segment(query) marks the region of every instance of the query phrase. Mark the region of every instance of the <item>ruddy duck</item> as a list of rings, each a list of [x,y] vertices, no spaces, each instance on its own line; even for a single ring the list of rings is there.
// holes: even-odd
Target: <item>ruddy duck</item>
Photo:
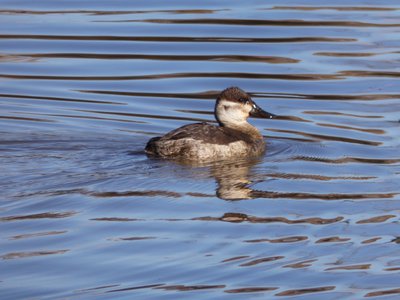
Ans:
[[[236,158],[253,157],[262,154],[265,150],[265,143],[261,134],[258,129],[247,122],[249,116],[261,118],[272,118],[276,115],[267,112],[260,108],[251,98],[247,93],[237,87],[229,87],[221,92],[216,101],[214,112],[215,117],[218,122],[219,126],[212,125],[207,123],[198,123],[186,125],[172,131],[161,137],[155,137],[149,140],[144,151],[148,154],[164,158],[178,159],[178,160],[202,162]]]

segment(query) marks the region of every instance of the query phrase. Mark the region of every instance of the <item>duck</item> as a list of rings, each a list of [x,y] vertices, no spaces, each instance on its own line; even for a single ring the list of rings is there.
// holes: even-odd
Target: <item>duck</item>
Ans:
[[[217,97],[214,109],[214,115],[218,125],[210,124],[206,122],[185,125],[172,131],[160,137],[154,137],[149,140],[145,148],[145,152],[148,156],[168,159],[172,159],[191,162],[201,162],[218,161],[228,159],[236,159],[259,156],[265,152],[265,142],[263,137],[259,130],[246,120],[250,117],[271,119],[277,116],[264,110],[253,101],[249,94],[238,87],[230,87],[223,90]]]

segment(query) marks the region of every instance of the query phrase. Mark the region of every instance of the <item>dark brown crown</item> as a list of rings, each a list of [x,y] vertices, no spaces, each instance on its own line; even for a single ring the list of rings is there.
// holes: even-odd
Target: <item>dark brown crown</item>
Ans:
[[[251,97],[244,91],[241,89],[237,87],[229,87],[221,92],[217,99],[218,101],[222,99],[224,99],[228,101],[245,103],[247,101],[251,101]]]

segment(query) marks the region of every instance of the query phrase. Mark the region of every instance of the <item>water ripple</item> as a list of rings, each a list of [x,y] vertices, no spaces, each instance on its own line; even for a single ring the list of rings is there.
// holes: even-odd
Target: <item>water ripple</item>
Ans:
[[[154,42],[178,43],[182,42],[186,43],[188,42],[193,43],[200,42],[204,43],[208,42],[219,43],[295,43],[315,43],[326,42],[330,43],[353,42],[358,41],[353,38],[341,38],[302,36],[304,37],[278,37],[274,38],[244,37],[246,38],[238,37],[218,37],[212,36],[208,37],[170,36],[120,36],[114,35],[110,36],[98,35],[94,36],[76,35],[49,35],[27,34],[23,35],[13,34],[0,34],[0,39],[22,39],[53,40],[101,41],[131,41]]]
[[[322,287],[316,287],[300,289],[286,290],[275,295],[278,296],[293,296],[306,294],[323,292],[330,291],[336,289],[336,287],[334,286],[324,286]]]
[[[253,26],[311,26],[320,27],[324,26],[335,27],[400,27],[400,23],[372,23],[356,21],[330,21],[320,20],[316,21],[300,20],[270,20],[240,19],[144,19],[142,20],[120,20],[96,21],[99,22],[142,22],[162,24],[197,24],[230,25]]]

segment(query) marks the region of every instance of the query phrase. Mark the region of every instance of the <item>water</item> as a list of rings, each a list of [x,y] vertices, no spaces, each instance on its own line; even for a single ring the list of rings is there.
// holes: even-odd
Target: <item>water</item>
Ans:
[[[400,4],[390,1],[322,1],[317,4],[301,1],[202,2],[128,1],[14,1],[1,1],[0,20],[0,176],[1,187],[0,214],[0,299],[219,299],[279,298],[306,299],[354,299],[361,298],[398,299],[400,262],[399,248],[400,174],[399,136],[400,118],[399,67]],[[280,116],[277,120],[251,120],[267,139],[268,152],[257,160],[193,166],[147,158],[142,149],[148,139],[182,125],[198,121],[213,121],[213,105],[218,92],[234,84],[249,92],[261,107]]]

